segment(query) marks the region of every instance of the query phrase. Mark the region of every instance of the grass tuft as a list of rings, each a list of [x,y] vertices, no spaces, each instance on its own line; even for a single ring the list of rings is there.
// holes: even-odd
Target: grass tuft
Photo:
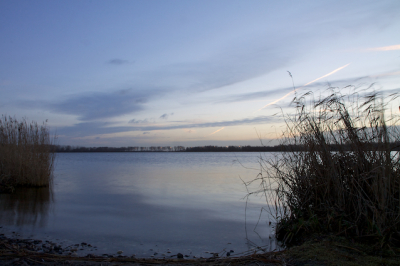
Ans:
[[[55,154],[51,149],[55,139],[50,136],[48,128],[45,124],[39,125],[35,122],[28,123],[25,118],[20,122],[14,118],[3,115],[0,120],[0,190],[11,192],[18,186],[35,187],[50,186],[52,182],[52,176],[55,158]]]
[[[312,92],[293,99],[296,114],[284,116],[288,129],[283,133],[282,144],[287,146],[287,151],[271,159],[263,159],[262,191],[266,196],[271,211],[277,220],[276,237],[287,246],[298,244],[314,233],[337,235],[357,240],[368,241],[377,247],[400,246],[400,171],[399,140],[398,116],[392,114],[387,119],[388,107],[397,96],[392,94],[386,98],[376,93],[361,96],[358,92],[343,94],[338,90],[330,89],[331,95],[315,100]]]

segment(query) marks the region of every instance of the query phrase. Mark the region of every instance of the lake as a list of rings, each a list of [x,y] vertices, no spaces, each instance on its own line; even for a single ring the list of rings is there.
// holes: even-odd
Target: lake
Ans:
[[[254,179],[260,171],[259,159],[260,153],[214,153],[139,152],[135,153],[58,153],[52,189],[21,189],[13,194],[0,194],[1,232],[8,236],[17,235],[21,238],[30,238],[54,241],[65,246],[83,242],[89,243],[97,248],[90,249],[90,253],[99,254],[114,254],[121,249],[124,255],[130,256],[134,254],[138,257],[163,256],[180,252],[191,257],[210,256],[209,252],[234,251],[233,255],[241,253],[258,246],[263,246],[268,250],[276,249],[276,244],[273,235],[273,225],[269,225],[270,217],[266,211],[260,211],[267,205],[261,196],[252,196],[246,201],[247,190],[243,183]],[[78,251],[79,256],[87,254],[88,250]],[[255,190],[258,184],[254,184],[249,190]]]

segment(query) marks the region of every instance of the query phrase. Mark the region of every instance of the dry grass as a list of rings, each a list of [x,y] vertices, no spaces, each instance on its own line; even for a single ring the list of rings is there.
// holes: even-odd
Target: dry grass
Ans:
[[[398,148],[396,144],[400,143],[399,129],[396,125],[398,119],[395,115],[385,118],[385,111],[396,95],[391,95],[385,98],[374,93],[364,96],[354,91],[345,95],[331,88],[331,95],[323,99],[315,100],[310,92],[294,99],[296,114],[285,116],[287,129],[284,133],[282,144],[288,147],[287,151],[270,160],[262,159],[263,171],[257,180],[261,181],[262,187],[261,191],[265,194],[272,214],[277,218],[276,237],[287,245],[301,242],[311,234],[317,233],[339,235],[358,240],[369,241],[379,247],[400,247],[400,165]]]
[[[20,122],[11,117],[7,117],[3,115],[0,120],[0,188],[3,190],[12,190],[18,186],[49,186],[52,182],[52,175],[55,157],[55,153],[51,151],[51,147],[54,143],[55,137],[51,137],[48,129],[45,124],[39,125],[35,122],[28,123],[25,118]]]

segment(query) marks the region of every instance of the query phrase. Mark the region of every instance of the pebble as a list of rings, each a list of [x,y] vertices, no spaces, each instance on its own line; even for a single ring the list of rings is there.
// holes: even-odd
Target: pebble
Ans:
[[[179,253],[177,255],[178,260],[179,259],[183,259],[183,254]]]

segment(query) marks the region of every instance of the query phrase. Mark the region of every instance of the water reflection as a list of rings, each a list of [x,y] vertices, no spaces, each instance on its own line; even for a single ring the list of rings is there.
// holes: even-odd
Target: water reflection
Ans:
[[[54,200],[53,199],[52,186],[47,187],[35,188],[17,188],[14,193],[8,194],[0,194],[0,211],[2,215],[0,217],[0,223],[6,225],[24,226],[29,225],[41,227],[45,227],[47,224],[49,211],[51,204]]]

